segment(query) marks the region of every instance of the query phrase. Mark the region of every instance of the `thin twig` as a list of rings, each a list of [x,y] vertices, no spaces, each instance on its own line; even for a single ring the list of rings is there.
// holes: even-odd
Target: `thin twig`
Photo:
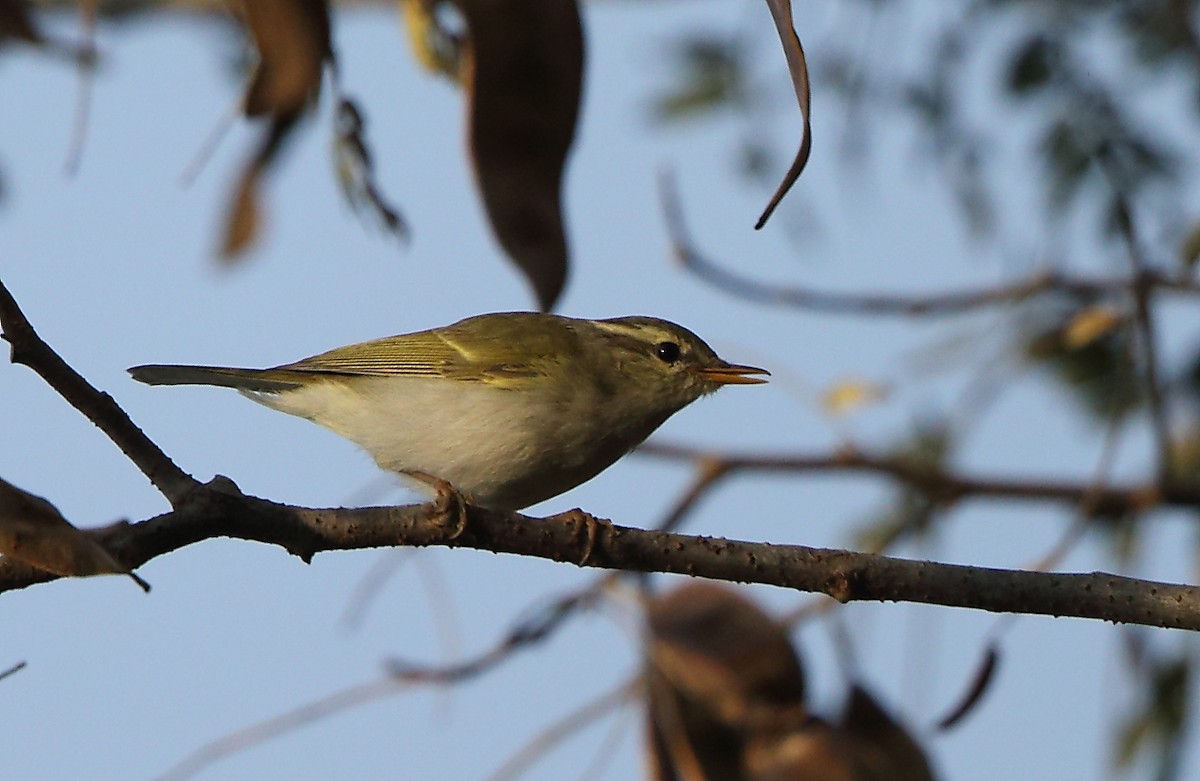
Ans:
[[[26,365],[45,380],[53,389],[109,437],[175,507],[199,483],[180,468],[140,430],[110,396],[94,388],[39,337],[8,290],[0,279],[0,336],[11,344],[11,363]]]
[[[0,681],[18,672],[27,666],[27,662],[23,660],[0,673]]]
[[[508,781],[517,777],[539,758],[568,737],[588,726],[611,711],[632,699],[641,685],[640,676],[625,682],[613,690],[604,693],[559,719],[524,744],[489,777],[487,781]]]
[[[301,727],[373,700],[392,695],[404,688],[404,684],[393,679],[388,678],[358,685],[221,737],[200,747],[164,773],[154,781],[184,781],[216,762],[233,754],[297,730]]]
[[[468,661],[444,666],[424,667],[393,659],[388,666],[391,675],[399,680],[418,683],[456,683],[479,675],[490,670],[513,655],[515,651],[542,642],[553,634],[564,622],[581,608],[591,604],[597,597],[599,592],[591,586],[557,599],[511,629],[504,638],[491,649]]]
[[[1141,350],[1141,374],[1156,442],[1158,458],[1157,471],[1160,481],[1166,482],[1173,476],[1171,440],[1167,407],[1158,373],[1158,349],[1151,303],[1153,285],[1151,279],[1152,273],[1143,255],[1128,201],[1124,193],[1114,186],[1115,212],[1118,229],[1124,240],[1133,277],[1131,287]]]

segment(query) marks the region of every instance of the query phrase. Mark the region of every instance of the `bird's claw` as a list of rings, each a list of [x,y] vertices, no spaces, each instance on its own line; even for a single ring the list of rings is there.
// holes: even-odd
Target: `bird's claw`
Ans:
[[[433,503],[435,512],[448,526],[453,522],[452,531],[448,536],[448,540],[456,540],[465,533],[468,523],[468,513],[469,499],[448,481],[426,473],[409,470],[406,474],[432,487],[436,493]]]

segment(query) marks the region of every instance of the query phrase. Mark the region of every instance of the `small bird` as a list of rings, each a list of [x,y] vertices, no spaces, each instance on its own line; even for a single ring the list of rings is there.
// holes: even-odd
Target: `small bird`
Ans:
[[[229,387],[270,408],[308,419],[360,445],[384,468],[436,486],[443,480],[484,508],[518,510],[560,494],[594,477],[644,440],[672,414],[723,385],[763,383],[764,369],[727,363],[691,331],[665,320],[639,316],[600,320],[577,319],[543,313],[511,312],[474,316],[448,326],[345,346],[295,362],[265,369],[149,364],[128,369],[135,380],[154,385],[196,384]]]

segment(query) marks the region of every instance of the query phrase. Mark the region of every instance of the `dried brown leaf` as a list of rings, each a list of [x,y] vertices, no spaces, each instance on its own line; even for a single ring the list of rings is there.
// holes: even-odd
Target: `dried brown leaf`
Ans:
[[[36,45],[42,44],[44,39],[33,20],[29,12],[30,8],[29,3],[24,0],[0,0],[0,47],[8,40],[17,40]]]
[[[803,728],[785,733],[753,736],[748,742],[743,759],[745,781],[862,781],[852,758],[847,752],[847,744],[833,727],[819,720],[814,720]]]
[[[856,684],[852,689],[838,731],[850,744],[847,750],[857,768],[856,781],[933,781],[934,775],[922,749],[912,737],[879,703],[870,693]]]
[[[465,65],[469,104],[470,147],[477,183],[493,230],[502,247],[531,283],[543,311],[553,308],[565,283],[569,254],[563,221],[562,185],[565,162],[574,138],[582,86],[584,47],[579,11],[575,0],[463,0],[460,6],[467,23],[469,44]]]
[[[810,722],[803,706],[804,680],[802,667],[784,629],[756,606],[730,589],[706,583],[690,583],[651,602],[648,611],[647,681],[651,762],[659,779],[740,779],[745,735],[765,732],[777,734]]]
[[[261,220],[258,202],[258,183],[260,170],[254,167],[247,167],[239,178],[226,221],[223,243],[220,249],[220,258],[227,262],[237,259],[241,254],[257,237]]]
[[[0,478],[0,554],[20,560],[34,567],[63,576],[84,576],[102,574],[126,574],[148,592],[150,586],[128,568],[118,562],[95,540],[69,523],[48,500],[25,492]]]
[[[780,624],[731,589],[707,583],[693,583],[652,601],[647,612],[649,629],[646,686],[648,698],[649,758],[654,781],[932,781],[932,773],[921,749],[906,732],[865,690],[854,686],[840,723],[832,726],[805,711],[803,670],[787,635]]]
[[[243,99],[243,110],[247,117],[268,117],[269,124],[259,145],[239,174],[233,196],[228,207],[219,256],[225,262],[236,260],[256,239],[262,222],[259,193],[261,177],[269,170],[283,145],[297,125],[298,120],[318,93],[325,63],[333,60],[328,7],[325,0],[246,0],[242,5],[242,17],[251,34],[259,59]]]
[[[807,163],[811,152],[812,142],[810,113],[811,99],[811,90],[806,59],[800,40],[795,31],[790,0],[766,0],[780,37],[802,117],[802,135],[800,145],[792,164],[755,225],[755,229],[761,229],[800,175]]]
[[[710,703],[715,711],[736,720],[736,710],[749,708],[757,701],[801,703],[804,696],[803,671],[785,629],[751,602],[730,589],[707,583],[692,583],[679,588],[655,600],[649,607],[650,654],[657,669],[690,696]]]
[[[219,257],[223,262],[230,263],[240,259],[242,254],[257,238],[262,222],[259,191],[261,179],[268,170],[297,125],[299,114],[279,116],[273,119],[259,147],[252,155],[239,175],[226,217]]]
[[[999,647],[994,643],[987,648],[973,677],[970,686],[960,701],[936,724],[939,730],[948,730],[956,726],[971,712],[975,709],[985,693],[991,688],[1000,659]]]
[[[326,0],[246,0],[243,4],[243,15],[260,58],[245,96],[244,109],[247,116],[300,114],[319,89],[325,60],[332,58],[329,15]]]

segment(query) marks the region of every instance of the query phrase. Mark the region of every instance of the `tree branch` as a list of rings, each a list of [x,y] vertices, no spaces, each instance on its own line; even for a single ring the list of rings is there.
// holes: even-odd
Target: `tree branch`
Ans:
[[[182,471],[134,425],[110,397],[92,387],[38,337],[5,287],[0,282],[0,327],[12,347],[12,361],[30,366],[71,404],[102,429],[172,502],[173,511],[135,524],[121,523],[92,533],[117,560],[132,568],[160,555],[206,539],[223,536],[275,544],[307,561],[319,551],[390,546],[446,546],[504,552],[618,571],[678,573],[720,580],[762,583],[830,595],[839,600],[909,601],[1003,612],[1077,616],[1127,623],[1200,629],[1200,595],[1195,588],[1102,574],[1056,574],[961,566],[799,546],[780,546],[620,527],[577,510],[542,519],[466,506],[461,514],[429,505],[351,509],[293,507],[242,494],[230,480],[219,477],[204,486]],[[659,446],[649,452],[701,461],[707,467],[695,492],[725,475],[741,469],[858,469],[885,473],[919,486],[941,501],[951,502],[970,494],[1090,502],[1097,512],[1141,510],[1165,502],[1200,506],[1200,495],[1167,493],[1171,486],[1127,489],[1047,483],[1007,483],[966,478],[888,458],[873,458],[850,452],[823,458],[735,458]],[[0,592],[54,579],[54,575],[7,557],[0,559]]]
[[[914,295],[837,293],[764,282],[747,277],[715,262],[698,251],[687,232],[680,203],[671,178],[665,175],[660,182],[662,207],[675,258],[685,269],[725,292],[753,302],[832,314],[876,316],[942,316],[967,314],[987,306],[1018,303],[1040,294],[1055,291],[1085,295],[1127,291],[1133,286],[1146,290],[1159,289],[1192,296],[1200,296],[1200,282],[1181,276],[1172,276],[1149,269],[1143,270],[1133,282],[1126,276],[1088,279],[1067,276],[1055,271],[1047,270],[1010,284],[925,295]]]
[[[0,279],[0,337],[11,344],[11,363],[25,365],[34,371],[68,402],[105,433],[175,507],[199,483],[180,468],[139,429],[109,395],[96,389],[72,368],[39,337],[4,284]]]
[[[97,532],[98,539],[120,560],[132,566],[201,540],[223,536],[275,544],[307,561],[319,551],[387,546],[438,546],[487,550],[622,571],[675,573],[726,581],[759,583],[830,595],[840,601],[901,601],[980,609],[994,612],[1070,616],[1126,623],[1200,630],[1200,589],[1100,573],[1062,574],[963,566],[793,545],[775,545],[634,529],[597,520],[577,511],[541,519],[468,506],[464,523],[437,510],[433,504],[352,509],[292,507],[241,494],[228,481],[219,479],[191,492],[177,510],[139,523],[121,524]],[[56,578],[10,559],[0,559],[0,592]]]
[[[774,472],[833,472],[841,474],[859,472],[884,475],[922,490],[935,500],[947,504],[971,498],[989,498],[1055,502],[1084,507],[1090,515],[1115,517],[1161,507],[1200,509],[1200,487],[1176,481],[1161,486],[1156,479],[1145,484],[1121,485],[1098,485],[1090,481],[1068,481],[1013,479],[972,476],[945,469],[918,464],[901,457],[872,455],[851,449],[819,454],[752,455],[721,454],[679,445],[651,442],[638,447],[638,454],[681,460],[697,461],[710,470],[716,462],[728,473],[743,471]]]

